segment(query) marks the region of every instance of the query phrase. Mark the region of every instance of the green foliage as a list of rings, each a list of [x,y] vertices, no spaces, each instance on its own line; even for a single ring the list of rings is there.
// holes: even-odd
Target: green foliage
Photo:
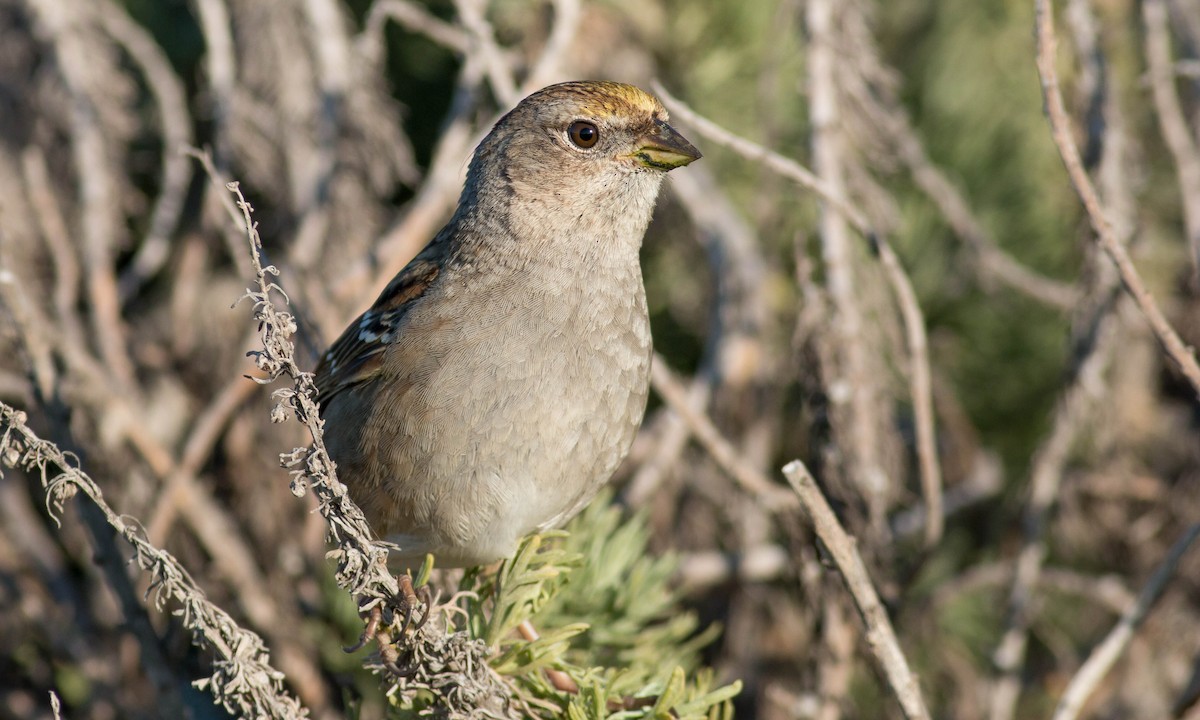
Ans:
[[[575,644],[569,660],[583,666],[589,662],[629,668],[644,668],[656,674],[663,665],[679,665],[690,671],[698,665],[698,650],[712,641],[720,630],[715,626],[697,634],[697,620],[693,614],[680,612],[681,596],[670,583],[678,564],[673,556],[655,557],[646,552],[649,535],[647,524],[641,514],[624,522],[620,511],[600,498],[572,523],[574,530],[564,541],[565,550],[580,555],[581,563],[571,575],[568,585],[552,599],[539,619],[552,626],[564,626],[585,621],[592,630]]]
[[[451,631],[465,630],[472,639],[486,642],[492,649],[490,668],[508,681],[524,713],[537,717],[565,717],[577,720],[652,718],[732,718],[731,700],[741,689],[740,683],[716,687],[712,671],[700,668],[700,650],[714,639],[720,629],[712,627],[700,632],[695,614],[684,610],[680,593],[671,586],[677,565],[673,557],[654,557],[647,552],[649,530],[643,516],[626,517],[601,497],[564,530],[526,538],[514,556],[494,571],[470,570],[461,581],[456,610],[447,614]],[[560,693],[545,676],[547,668],[564,672],[580,686],[577,694]],[[521,638],[516,628],[529,619],[541,636],[532,642]],[[419,703],[394,709],[396,717],[413,717],[430,708]]]
[[[872,29],[887,65],[897,71],[896,91],[930,157],[963,192],[988,233],[1003,250],[1050,277],[1070,277],[1080,263],[1080,210],[1046,127],[1037,75],[1033,68],[1032,5],[1024,2],[979,3],[968,0],[871,2]],[[1067,316],[1002,288],[981,289],[972,279],[973,258],[939,212],[892,159],[881,158],[873,170],[896,204],[898,224],[891,240],[911,276],[927,320],[936,370],[952,387],[985,445],[998,451],[1011,474],[1020,476],[1041,435],[1067,360]],[[722,125],[805,163],[811,164],[802,6],[766,2],[728,3],[721,0],[668,0],[664,6],[676,21],[655,52],[676,82],[673,87],[698,111]],[[811,233],[813,204],[809,194],[775,183],[753,163],[702,142],[707,166],[722,178],[722,186],[755,227],[767,255],[786,263],[795,237]],[[646,273],[652,309],[679,303],[664,296],[703,297],[687,278],[677,257],[654,258]],[[668,353],[675,346],[699,354],[700,340],[677,337],[691,328],[665,327],[663,313],[654,317],[656,337]],[[676,367],[691,367],[690,358],[669,356]]]

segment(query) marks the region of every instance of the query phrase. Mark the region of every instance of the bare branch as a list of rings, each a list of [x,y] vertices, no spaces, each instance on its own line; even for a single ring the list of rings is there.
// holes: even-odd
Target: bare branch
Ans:
[[[55,276],[54,289],[54,308],[59,327],[68,342],[79,347],[85,347],[87,343],[82,320],[77,309],[81,274],[78,257],[71,243],[71,239],[61,207],[60,200],[55,193],[50,178],[45,155],[40,148],[31,146],[26,149],[22,156],[22,169],[30,200],[38,221],[42,238],[53,259]]]
[[[147,528],[147,535],[151,542],[158,544],[165,542],[168,532],[178,511],[188,509],[188,505],[183,496],[190,491],[195,495],[194,478],[210,455],[220,436],[233,416],[252,395],[258,386],[251,380],[244,377],[238,377],[227,384],[197,416],[185,442],[178,462],[173,471],[165,478],[163,490],[152,510]]]
[[[731,132],[699,114],[673,95],[659,81],[650,82],[653,90],[671,112],[701,135],[774,172],[814,192],[845,216],[860,234],[867,236],[875,233],[865,214],[855,206],[836,189],[799,163]]]
[[[1191,545],[1200,535],[1200,524],[1193,524],[1171,548],[1162,563],[1155,571],[1138,596],[1136,602],[1131,605],[1101,644],[1097,646],[1069,683],[1053,715],[1053,720],[1073,720],[1077,718],[1085,702],[1125,649],[1153,606],[1165,590],[1168,581]]]
[[[197,16],[207,49],[204,59],[207,78],[212,95],[212,111],[215,163],[222,168],[229,162],[231,150],[231,138],[230,125],[237,86],[237,64],[229,10],[224,0],[195,0]]]
[[[161,610],[169,600],[183,606],[179,615],[198,646],[212,649],[217,658],[212,676],[196,684],[212,693],[216,702],[230,712],[240,716],[267,717],[285,720],[307,717],[307,711],[283,689],[284,675],[270,665],[269,653],[259,636],[238,626],[222,609],[205,599],[202,592],[175,558],[147,541],[140,526],[115,512],[105,501],[98,485],[55,445],[38,437],[25,425],[25,414],[0,402],[0,460],[9,467],[19,467],[40,477],[46,496],[47,511],[57,520],[67,500],[80,491],[98,508],[109,525],[133,546],[138,565],[153,576],[151,587],[156,607]]]
[[[993,278],[1036,300],[1061,309],[1069,309],[1074,305],[1076,292],[1066,284],[1040,274],[1022,264],[998,246],[972,211],[964,195],[928,157],[919,139],[905,116],[894,109],[878,124],[892,135],[901,159],[907,165],[915,183],[935,205],[957,235],[969,244],[978,256],[977,260],[981,273],[988,278]]]
[[[80,215],[78,222],[85,268],[85,278],[91,309],[90,318],[95,341],[112,376],[130,394],[136,387],[133,366],[127,352],[114,264],[118,234],[121,228],[109,143],[102,126],[95,100],[88,49],[81,36],[85,13],[64,3],[39,0],[33,4],[43,31],[54,46],[60,73],[71,99],[71,145],[74,164],[80,179]]]
[[[926,547],[932,547],[940,541],[944,530],[943,483],[938,455],[932,396],[932,383],[924,318],[914,290],[908,277],[891,247],[885,243],[878,243],[876,247],[887,277],[891,284],[903,317],[908,346],[911,356],[910,370],[916,427],[917,457],[927,520],[925,527],[924,539]]]
[[[582,13],[582,4],[580,0],[553,0],[554,12],[554,23],[541,54],[521,86],[521,94],[528,94],[552,82],[560,80],[562,62],[576,37]]]
[[[907,718],[926,719],[930,717],[916,677],[912,672],[861,557],[856,548],[856,542],[842,527],[808,470],[800,461],[794,460],[783,468],[783,473],[795,491],[802,508],[813,524],[814,530],[832,557],[862,617],[866,630],[866,638],[874,658],[883,670],[888,683]]]
[[[1057,44],[1051,0],[1035,0],[1037,52],[1037,65],[1042,87],[1042,92],[1053,138],[1074,187],[1084,205],[1101,247],[1117,267],[1124,285],[1139,307],[1170,358],[1174,361],[1195,392],[1200,396],[1200,367],[1191,349],[1186,346],[1167,320],[1139,274],[1131,258],[1119,239],[1107,215],[1103,204],[1084,168],[1078,149],[1071,134],[1070,122],[1061,92],[1055,65]]]
[[[1101,379],[1117,348],[1119,318],[1116,313],[1107,313],[1096,330],[1097,340],[1078,371],[1076,379],[1064,392],[1055,414],[1050,435],[1043,441],[1035,455],[1029,483],[1029,495],[1023,516],[1024,533],[1008,602],[1008,624],[993,657],[999,676],[991,691],[989,718],[993,720],[1006,720],[1013,717],[1020,690],[1020,671],[1025,659],[1029,627],[1032,621],[1034,595],[1048,551],[1045,538],[1051,509],[1057,498],[1068,455],[1096,404],[1097,396],[1105,387]]]
[[[874,370],[873,348],[869,342],[859,266],[850,237],[846,214],[821,201],[817,226],[831,316],[828,323],[836,361],[822,370],[828,375],[826,385],[841,391],[829,393],[831,403],[844,409],[834,414],[836,439],[845,449],[843,456],[848,476],[866,502],[873,523],[881,524],[887,508],[888,489],[882,463],[882,447],[878,419],[882,413],[880,377]],[[810,44],[808,56],[809,112],[814,172],[837,196],[848,198],[846,175],[850,172],[846,139],[836,78],[839,13],[845,13],[848,5],[831,0],[810,0],[804,4]],[[927,528],[941,527],[934,521]]]
[[[689,428],[697,440],[719,466],[744,489],[772,511],[780,511],[795,507],[795,498],[769,479],[740,455],[730,442],[722,436],[706,415],[695,410],[689,402],[687,391],[670,370],[665,360],[655,353],[651,370],[651,384],[654,389]]]
[[[798,163],[732,133],[701,116],[669,93],[658,81],[651,84],[667,107],[706,137],[752,160],[816,193],[854,226],[857,231],[871,242],[885,268],[885,274],[900,307],[911,358],[910,382],[918,435],[917,442],[923,492],[929,515],[941,516],[941,471],[937,456],[931,384],[924,320],[911,285],[894,252],[883,236],[874,229],[863,212],[849,201],[842,192]],[[940,521],[935,520],[933,525],[926,527],[926,541],[934,543],[941,533]]]
[[[495,96],[501,106],[510,107],[520,99],[510,64],[504,56],[496,40],[493,29],[484,16],[485,8],[485,0],[455,0],[454,4],[462,23],[473,38],[475,48],[483,65],[484,71]]]
[[[141,71],[157,109],[161,126],[163,147],[160,165],[160,190],[151,213],[148,228],[142,243],[119,282],[121,298],[126,301],[166,263],[170,248],[170,236],[178,224],[191,176],[191,165],[183,151],[192,144],[192,119],[188,111],[186,93],[181,80],[175,74],[163,50],[143,28],[131,19],[125,9],[108,0],[96,5],[100,20],[105,30],[125,49]]]
[[[331,223],[330,190],[338,166],[337,145],[343,120],[342,116],[351,81],[349,75],[354,66],[347,26],[339,4],[330,0],[305,0],[302,4],[313,48],[312,52],[317,94],[310,162],[300,178],[302,197],[299,226],[289,253],[289,260],[300,269],[310,267],[317,259],[328,238]]]
[[[849,621],[842,601],[826,601],[822,609],[821,635],[823,659],[818,668],[818,683],[821,706],[815,715],[815,720],[841,720],[841,705],[849,691],[853,674],[853,657],[856,641],[856,634]]]
[[[1145,0],[1142,4],[1142,14],[1146,32],[1145,41],[1145,52],[1149,70],[1148,74],[1160,129],[1175,162],[1181,196],[1186,238],[1188,243],[1192,265],[1192,283],[1200,288],[1200,154],[1176,93],[1168,30],[1168,15],[1164,0]]]
[[[707,551],[690,553],[681,556],[677,575],[679,583],[691,592],[734,580],[745,583],[764,582],[775,580],[791,571],[791,558],[786,549],[777,545],[760,545],[736,554]]]
[[[407,0],[376,0],[370,8],[360,42],[368,42],[372,52],[381,51],[383,43],[382,32],[386,20],[393,20],[411,32],[423,35],[433,41],[461,54],[466,54],[470,48],[470,38],[461,28],[440,19],[421,6]]]

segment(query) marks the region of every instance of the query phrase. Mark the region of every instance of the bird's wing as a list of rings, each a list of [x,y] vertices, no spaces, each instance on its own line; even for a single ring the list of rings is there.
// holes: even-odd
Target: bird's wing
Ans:
[[[372,379],[380,372],[384,353],[388,345],[395,341],[400,330],[401,321],[416,301],[427,292],[440,273],[437,248],[427,248],[394,277],[369,309],[348,326],[322,357],[315,373],[318,400],[323,412],[331,399],[344,390]]]

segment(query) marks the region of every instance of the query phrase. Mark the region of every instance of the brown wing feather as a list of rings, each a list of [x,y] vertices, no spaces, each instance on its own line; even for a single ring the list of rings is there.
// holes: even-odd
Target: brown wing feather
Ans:
[[[315,382],[318,392],[318,401],[323,411],[333,397],[348,388],[371,379],[380,371],[384,352],[389,344],[396,340],[400,323],[414,301],[421,297],[439,276],[440,268],[435,259],[422,253],[405,267],[388,285],[370,308],[348,326],[322,357],[315,374]]]

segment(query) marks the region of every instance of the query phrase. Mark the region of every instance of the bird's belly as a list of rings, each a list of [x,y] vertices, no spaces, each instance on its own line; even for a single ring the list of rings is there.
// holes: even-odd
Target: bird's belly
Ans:
[[[602,323],[583,333],[569,327],[540,332],[527,322],[477,336],[495,338],[491,345],[472,341],[472,334],[444,337],[445,342],[427,349],[422,362],[397,398],[400,422],[391,438],[380,438],[385,467],[409,476],[379,479],[394,491],[392,508],[378,530],[395,538],[406,556],[433,552],[442,566],[479,564],[510,555],[521,535],[565,523],[588,501],[609,478],[626,453],[643,415],[647,393],[650,347],[648,324],[643,310],[631,321]]]

